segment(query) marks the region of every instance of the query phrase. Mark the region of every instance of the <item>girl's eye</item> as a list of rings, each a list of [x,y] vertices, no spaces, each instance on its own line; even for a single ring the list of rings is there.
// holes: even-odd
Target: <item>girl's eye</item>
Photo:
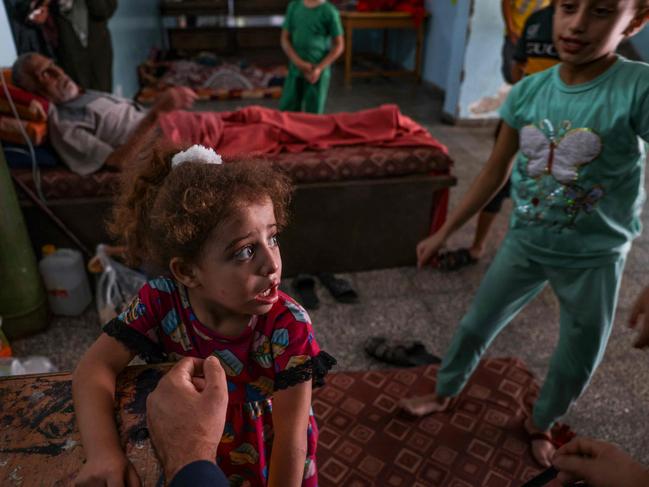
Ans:
[[[276,234],[269,239],[269,243],[270,247],[275,247],[279,246],[279,236],[280,235]]]
[[[595,15],[600,16],[607,16],[611,14],[612,12],[612,10],[605,8],[596,8],[594,11]]]
[[[254,251],[252,247],[252,246],[249,245],[244,247],[238,251],[234,254],[234,258],[239,261],[243,261],[248,260],[254,255]]]

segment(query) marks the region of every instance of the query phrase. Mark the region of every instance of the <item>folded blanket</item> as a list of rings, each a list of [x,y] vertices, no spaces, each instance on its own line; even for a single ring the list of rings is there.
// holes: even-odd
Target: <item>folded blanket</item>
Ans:
[[[25,141],[20,129],[21,124],[29,138],[34,145],[40,145],[45,142],[47,134],[47,122],[34,122],[22,121],[5,116],[0,116],[0,140],[18,144],[24,144]]]
[[[383,105],[377,108],[356,112],[321,115],[293,112],[286,112],[255,106],[232,112],[191,112],[179,111],[166,114],[161,117],[160,124],[165,137],[179,144],[202,144],[213,148],[226,158],[286,152],[301,152],[307,150],[322,150],[337,146],[366,145],[385,147],[397,147],[418,146],[435,147],[447,153],[446,147],[435,139],[421,126],[408,117],[402,115],[396,105]]]
[[[43,122],[47,121],[47,113],[45,112],[42,104],[36,100],[32,100],[29,105],[13,103],[21,119],[30,121]],[[0,98],[0,114],[10,117],[14,117],[14,114],[8,101],[4,98]]]

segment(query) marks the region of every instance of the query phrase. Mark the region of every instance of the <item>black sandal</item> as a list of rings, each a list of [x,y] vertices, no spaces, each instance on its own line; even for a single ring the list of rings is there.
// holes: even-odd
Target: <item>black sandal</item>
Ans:
[[[478,260],[471,256],[469,249],[465,248],[453,250],[439,253],[436,258],[436,265],[439,270],[448,272],[449,271],[455,271],[467,266],[475,264]]]
[[[316,274],[323,285],[331,294],[335,300],[341,303],[352,304],[358,302],[358,295],[347,280],[338,278],[334,274],[326,272]]]
[[[403,367],[410,367],[411,364],[405,347],[399,346],[389,346],[385,337],[371,337],[366,341],[364,349],[367,354],[373,358],[382,362]]]
[[[299,274],[292,280],[292,287],[296,299],[304,308],[314,310],[319,307],[319,300],[315,291],[315,281],[313,277],[305,274]]]
[[[393,365],[408,367],[440,363],[441,359],[427,351],[422,343],[417,341],[390,345],[385,337],[372,337],[367,340],[364,347],[367,354],[377,360]]]

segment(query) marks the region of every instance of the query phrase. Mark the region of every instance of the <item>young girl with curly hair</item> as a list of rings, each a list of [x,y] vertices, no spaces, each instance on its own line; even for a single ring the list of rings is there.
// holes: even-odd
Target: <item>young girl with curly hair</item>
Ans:
[[[156,148],[123,176],[122,191],[114,211],[112,230],[125,241],[133,264],[145,262],[166,271],[160,277],[149,280],[124,312],[104,326],[102,334],[82,358],[74,373],[73,390],[76,414],[87,458],[76,482],[81,486],[97,481],[111,485],[140,485],[136,471],[121,449],[113,415],[116,377],[137,354],[150,363],[175,360],[183,356],[218,357],[227,373],[229,397],[226,424],[216,460],[233,485],[268,486],[317,486],[315,459],[317,428],[311,409],[311,388],[323,384],[323,377],[336,360],[318,348],[308,314],[293,299],[278,290],[282,266],[277,234],[286,222],[291,187],[286,178],[267,166],[245,162],[224,164],[213,150],[195,145],[183,153]]]

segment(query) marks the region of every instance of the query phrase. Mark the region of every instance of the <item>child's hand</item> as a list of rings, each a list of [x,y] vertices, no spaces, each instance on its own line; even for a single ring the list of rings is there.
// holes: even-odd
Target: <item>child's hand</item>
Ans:
[[[421,268],[429,262],[438,252],[442,247],[446,239],[446,238],[439,230],[438,232],[419,242],[416,249],[417,257],[417,267]]]
[[[559,470],[558,479],[565,485],[579,481],[585,481],[590,487],[635,487],[646,486],[649,479],[649,472],[640,464],[616,446],[601,441],[584,438],[576,438],[559,449],[552,460],[553,466]]]
[[[314,66],[310,63],[304,61],[300,61],[299,64],[296,64],[297,68],[307,77],[311,72],[312,71]]]
[[[629,326],[635,329],[640,320],[642,326],[638,327],[639,333],[634,343],[634,347],[642,349],[649,346],[649,286],[647,286],[640,294],[636,300],[629,321]]]
[[[306,76],[307,81],[312,84],[313,84],[317,83],[320,77],[323,69],[318,66],[314,66],[310,73]]]
[[[141,487],[141,481],[134,467],[123,453],[120,452],[113,455],[109,454],[96,460],[90,460],[85,463],[81,469],[74,483],[75,487],[88,487],[100,485],[132,487]]]

